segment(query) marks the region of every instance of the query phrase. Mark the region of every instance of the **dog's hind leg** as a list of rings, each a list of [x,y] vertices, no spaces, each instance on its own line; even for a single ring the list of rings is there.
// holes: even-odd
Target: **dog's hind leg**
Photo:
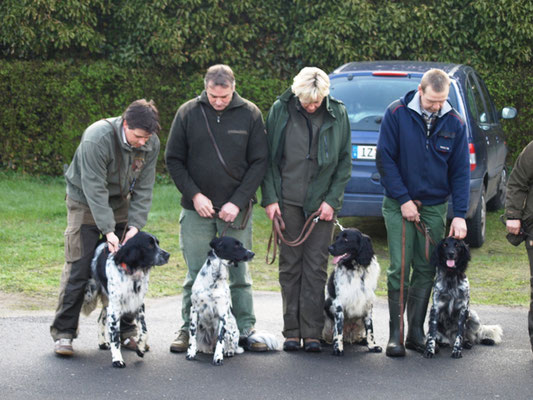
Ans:
[[[337,301],[333,300],[332,306],[334,313],[333,341],[333,355],[340,356],[344,356],[343,343],[344,315],[343,306]]]
[[[110,348],[109,340],[109,336],[107,328],[107,307],[103,306],[102,309],[97,321],[98,321],[98,344],[100,349],[105,350],[109,350]]]
[[[226,333],[226,326],[225,328],[226,320],[226,315],[221,315],[219,321],[217,332],[217,340],[214,354],[212,364],[216,366],[219,366],[223,364],[224,342],[225,337]]]
[[[382,352],[382,348],[381,347],[376,345],[375,342],[373,328],[372,312],[372,308],[371,307],[368,313],[365,317],[364,320],[368,350],[371,352],[377,353]]]
[[[195,360],[197,352],[197,340],[198,318],[198,313],[193,305],[190,311],[189,337],[189,343],[186,356],[186,360]]]
[[[461,309],[459,315],[458,325],[458,329],[453,348],[451,356],[453,358],[462,358],[462,352],[464,336],[465,333],[466,321],[468,317],[468,310],[465,306],[465,308]]]
[[[145,352],[147,351],[147,343],[148,335],[146,323],[145,318],[145,307],[143,302],[137,313],[136,320],[138,334],[137,341],[137,347],[136,352],[139,357],[143,357]]]

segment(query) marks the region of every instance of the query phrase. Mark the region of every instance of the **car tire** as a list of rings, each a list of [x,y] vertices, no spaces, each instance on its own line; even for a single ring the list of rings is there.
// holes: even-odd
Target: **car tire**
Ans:
[[[486,211],[487,209],[485,201],[486,195],[486,190],[487,189],[483,188],[476,210],[473,216],[466,221],[467,225],[467,233],[466,242],[473,248],[478,248],[482,246],[485,240],[486,226]]]
[[[504,166],[501,173],[497,191],[496,195],[491,199],[487,203],[487,211],[496,211],[505,207],[505,202],[507,186],[507,171]]]

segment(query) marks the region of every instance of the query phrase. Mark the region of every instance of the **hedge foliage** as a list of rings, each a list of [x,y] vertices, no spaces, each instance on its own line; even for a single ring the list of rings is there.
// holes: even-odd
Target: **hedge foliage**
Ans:
[[[4,147],[0,155],[0,167],[55,174],[62,172],[62,163],[68,162],[83,130],[89,123],[101,117],[119,114],[133,100],[140,97],[153,98],[159,106],[163,120],[163,133],[167,132],[175,110],[181,102],[198,94],[202,86],[202,75],[210,64],[221,62],[231,65],[236,71],[239,92],[259,105],[264,112],[302,66],[315,65],[328,71],[349,61],[388,59],[431,60],[466,63],[475,67],[486,80],[498,106],[513,105],[519,110],[519,118],[505,123],[512,155],[533,138],[532,120],[533,0],[527,0],[352,0],[262,0],[17,0],[2,0],[0,5],[0,93],[5,94],[0,99],[0,138]]]

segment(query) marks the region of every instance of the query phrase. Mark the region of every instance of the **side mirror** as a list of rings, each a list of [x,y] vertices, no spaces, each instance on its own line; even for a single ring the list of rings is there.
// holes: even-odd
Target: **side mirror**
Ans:
[[[512,119],[516,117],[517,113],[517,112],[516,108],[512,107],[505,107],[501,110],[500,115],[502,119]]]

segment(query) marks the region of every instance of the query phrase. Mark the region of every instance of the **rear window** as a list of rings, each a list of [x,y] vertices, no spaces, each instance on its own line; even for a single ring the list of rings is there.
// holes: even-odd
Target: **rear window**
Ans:
[[[408,92],[417,88],[421,77],[403,77],[399,78],[393,77],[354,76],[344,78],[332,79],[330,91],[332,96],[343,101],[347,109],[352,130],[369,131],[377,131],[385,111],[389,104],[403,96]],[[457,104],[455,91],[451,86],[449,100],[454,108]]]

